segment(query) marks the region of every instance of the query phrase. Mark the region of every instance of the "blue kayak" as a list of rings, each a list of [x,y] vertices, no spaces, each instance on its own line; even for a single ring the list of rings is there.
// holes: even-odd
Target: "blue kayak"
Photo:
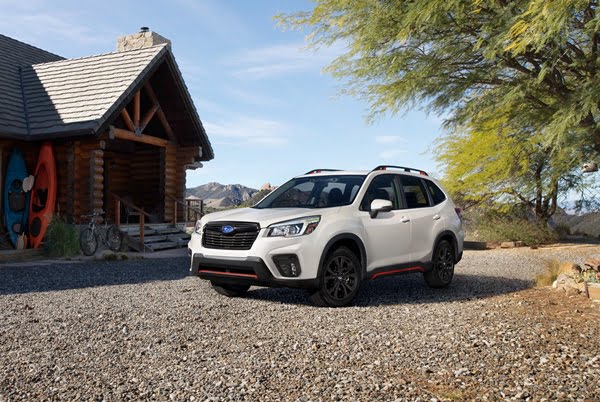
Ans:
[[[25,231],[27,223],[29,208],[29,194],[23,191],[23,181],[28,175],[25,161],[21,153],[18,149],[13,149],[9,157],[5,176],[3,196],[4,212],[5,222],[11,242],[16,245],[18,236]]]

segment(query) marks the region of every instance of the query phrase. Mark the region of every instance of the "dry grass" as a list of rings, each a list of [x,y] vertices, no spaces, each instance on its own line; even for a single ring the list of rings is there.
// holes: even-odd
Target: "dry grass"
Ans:
[[[555,259],[545,261],[545,266],[543,272],[536,276],[535,281],[538,287],[550,286],[557,278],[560,272],[561,268],[561,263]]]

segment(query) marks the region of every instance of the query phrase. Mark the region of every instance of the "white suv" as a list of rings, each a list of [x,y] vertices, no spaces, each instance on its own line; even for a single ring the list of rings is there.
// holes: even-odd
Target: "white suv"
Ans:
[[[320,169],[295,177],[272,192],[252,208],[236,209],[208,214],[198,221],[188,246],[191,257],[191,273],[209,281],[216,291],[227,296],[243,296],[252,285],[297,287],[308,289],[316,305],[337,307],[350,304],[358,292],[362,281],[404,273],[421,272],[429,286],[439,288],[449,285],[453,277],[455,264],[462,258],[464,233],[459,210],[439,183],[420,170],[388,165],[376,167],[373,171],[343,171]]]

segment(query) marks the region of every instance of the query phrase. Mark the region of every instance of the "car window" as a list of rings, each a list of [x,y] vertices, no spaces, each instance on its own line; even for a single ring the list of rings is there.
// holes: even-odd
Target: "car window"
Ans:
[[[402,175],[401,180],[403,191],[406,202],[407,208],[411,209],[416,208],[429,207],[429,201],[424,185],[419,177]]]
[[[390,174],[386,174],[384,175],[380,175],[375,177],[370,184],[368,189],[361,203],[361,210],[366,211],[370,211],[370,206],[373,200],[378,199],[382,199],[392,201],[393,209],[395,210],[400,209],[399,207],[398,196],[396,188],[395,179],[396,175]]]
[[[446,200],[446,196],[443,192],[436,184],[429,180],[424,180],[431,196],[434,205],[437,205]]]
[[[333,176],[326,176],[301,177],[293,179],[281,186],[266,197],[254,207],[259,209],[266,208],[323,208],[347,205],[352,203],[365,178],[364,176],[352,175],[343,175]]]

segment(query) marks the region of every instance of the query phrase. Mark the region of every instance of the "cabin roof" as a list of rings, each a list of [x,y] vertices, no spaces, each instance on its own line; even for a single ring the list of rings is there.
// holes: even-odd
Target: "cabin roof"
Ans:
[[[176,133],[184,146],[202,146],[202,161],[214,158],[213,150],[169,46],[165,44],[138,49],[73,59],[67,59],[4,36],[0,34],[0,137],[30,140],[61,138],[98,134],[106,130],[139,89],[160,69],[161,80],[168,80],[168,98],[162,106],[169,121],[177,128]]]

